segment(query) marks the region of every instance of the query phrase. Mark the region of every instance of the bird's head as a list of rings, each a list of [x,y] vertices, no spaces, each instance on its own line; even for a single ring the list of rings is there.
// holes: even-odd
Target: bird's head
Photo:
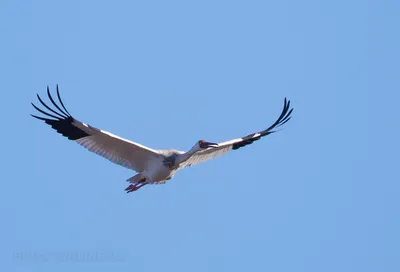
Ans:
[[[216,143],[208,142],[204,140],[199,140],[197,144],[199,149],[202,150],[200,149],[214,148],[218,147],[218,144]]]

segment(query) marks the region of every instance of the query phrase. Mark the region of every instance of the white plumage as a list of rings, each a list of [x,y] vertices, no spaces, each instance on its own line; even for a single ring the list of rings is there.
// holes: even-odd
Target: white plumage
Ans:
[[[47,88],[47,93],[49,98],[55,109],[51,108],[37,95],[39,102],[50,112],[46,112],[36,106],[32,102],[33,108],[53,119],[31,115],[36,118],[44,121],[64,136],[71,140],[75,141],[90,151],[95,153],[119,165],[136,171],[138,174],[126,180],[131,183],[126,189],[127,192],[135,191],[147,184],[158,184],[163,183],[172,178],[177,171],[188,166],[193,166],[206,161],[217,157],[250,144],[264,136],[274,133],[273,129],[278,127],[290,120],[293,109],[289,109],[290,105],[290,101],[284,100],[284,106],[281,114],[274,124],[262,131],[248,135],[244,137],[220,143],[213,143],[202,140],[198,141],[190,150],[186,152],[175,150],[154,150],[135,142],[127,140],[111,133],[96,128],[79,121],[71,116],[65,107],[61,99],[57,84],[57,95],[60,106],[56,103],[50,93],[49,88]]]

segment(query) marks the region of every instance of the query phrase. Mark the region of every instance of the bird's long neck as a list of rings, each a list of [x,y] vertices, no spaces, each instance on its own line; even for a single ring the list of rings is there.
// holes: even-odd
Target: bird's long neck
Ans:
[[[176,159],[176,165],[178,165],[186,161],[195,154],[197,150],[196,151],[193,147],[192,149],[185,153],[181,154],[178,155]]]

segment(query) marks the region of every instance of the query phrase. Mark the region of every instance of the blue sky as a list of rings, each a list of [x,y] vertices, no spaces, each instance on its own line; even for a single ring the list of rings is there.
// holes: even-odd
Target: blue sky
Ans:
[[[400,3],[395,1],[305,1],[1,1],[0,6],[2,118],[2,189],[0,193],[2,221],[0,251],[2,271],[111,271],[273,271],[399,271],[400,244],[399,185],[398,163],[400,42],[398,34]],[[135,174],[90,153],[29,116],[36,93],[44,95],[47,84],[53,89],[58,84],[68,110],[77,118],[92,125],[154,148],[188,150],[197,140],[222,141],[242,136],[267,127],[279,116],[284,97],[291,99],[295,112],[283,131],[217,159],[180,172],[166,185],[145,187],[133,194],[125,194],[126,179]]]

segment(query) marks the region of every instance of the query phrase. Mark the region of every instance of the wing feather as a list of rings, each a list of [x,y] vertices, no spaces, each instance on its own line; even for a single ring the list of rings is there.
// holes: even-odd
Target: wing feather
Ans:
[[[45,108],[52,113],[46,112],[32,103],[33,107],[38,111],[43,114],[55,119],[46,118],[34,115],[33,117],[43,121],[48,124],[59,133],[71,140],[75,141],[90,151],[103,157],[117,164],[136,171],[140,172],[146,169],[150,161],[160,156],[160,153],[143,145],[125,139],[106,131],[101,130],[86,124],[76,119],[70,115],[61,99],[57,84],[57,96],[63,110],[57,105],[47,87],[47,93],[51,102],[58,111],[50,107],[38,96],[38,100]]]
[[[293,111],[293,108],[289,110],[290,106],[290,102],[285,97],[284,102],[283,110],[278,118],[271,126],[264,130],[259,132],[250,134],[244,137],[224,142],[218,144],[218,147],[214,148],[210,148],[196,152],[191,158],[181,164],[180,168],[197,165],[201,163],[215,158],[227,153],[232,150],[236,150],[242,147],[249,145],[265,136],[275,132],[274,129],[280,127],[291,119],[291,115]]]

